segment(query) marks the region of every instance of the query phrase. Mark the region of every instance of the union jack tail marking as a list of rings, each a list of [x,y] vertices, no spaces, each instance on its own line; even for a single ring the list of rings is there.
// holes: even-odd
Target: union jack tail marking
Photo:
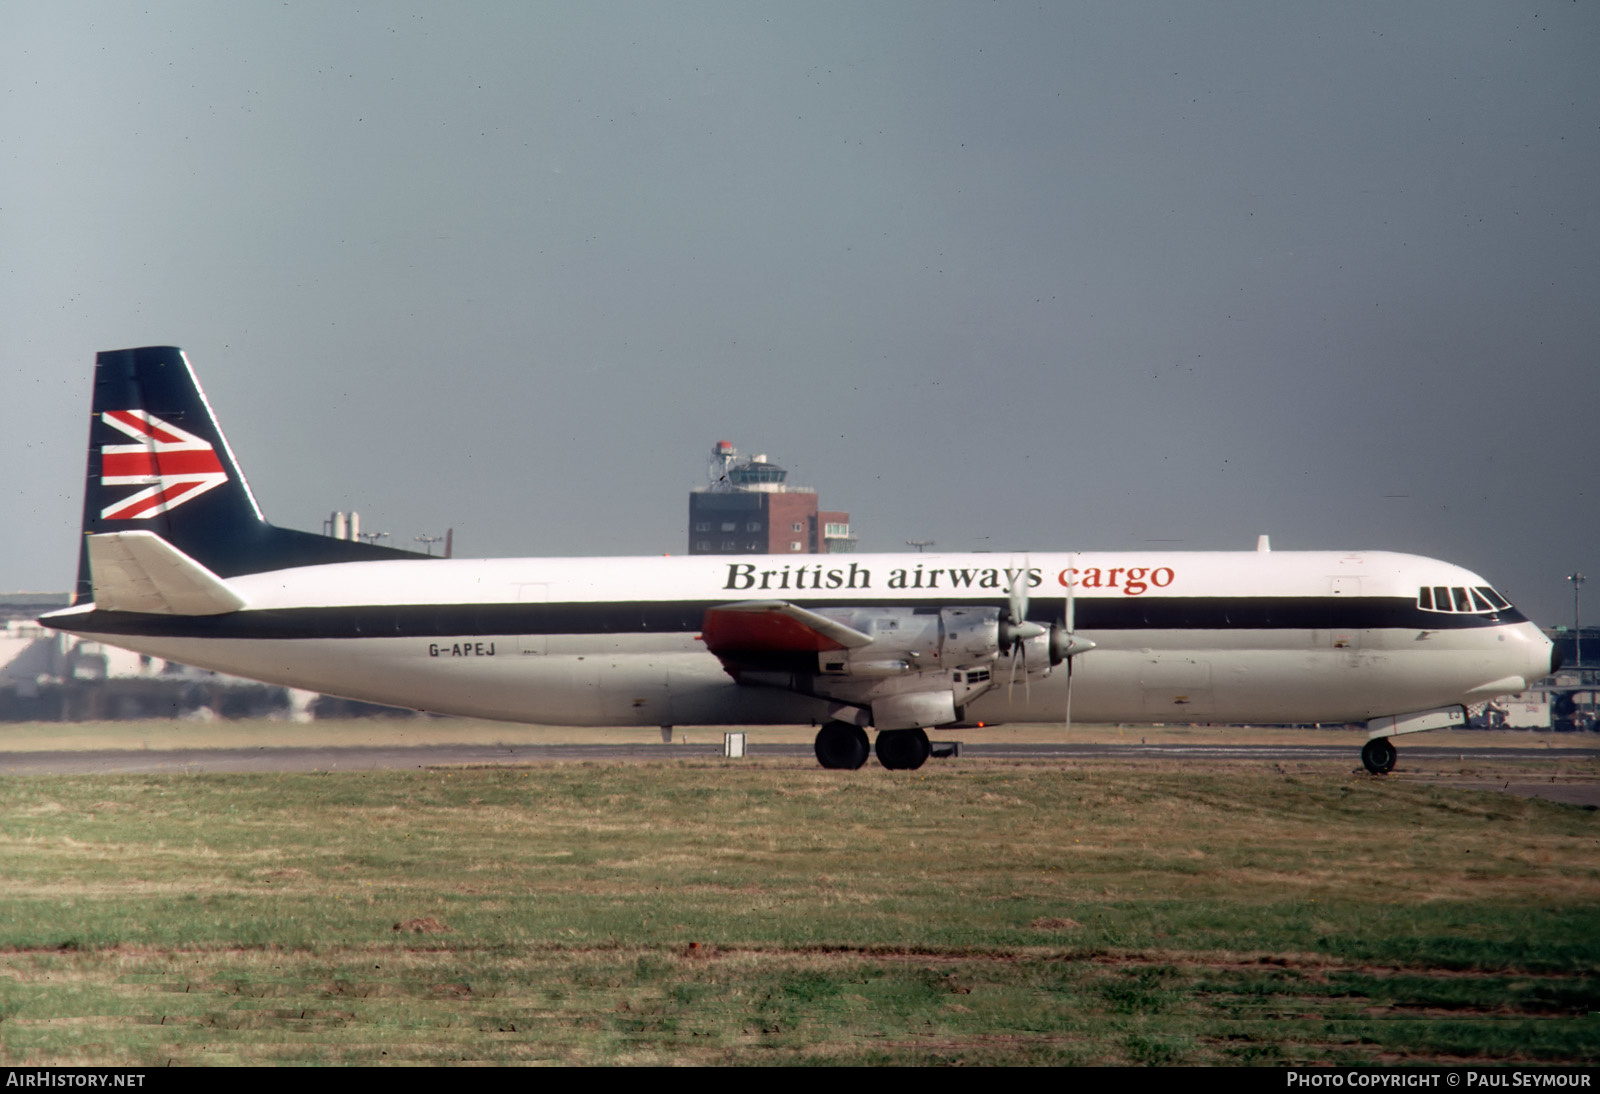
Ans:
[[[212,444],[142,410],[103,411],[102,420],[138,442],[132,444],[102,445],[102,486],[142,485],[149,487],[101,510],[101,519],[146,519],[168,511],[226,482],[228,478]]]

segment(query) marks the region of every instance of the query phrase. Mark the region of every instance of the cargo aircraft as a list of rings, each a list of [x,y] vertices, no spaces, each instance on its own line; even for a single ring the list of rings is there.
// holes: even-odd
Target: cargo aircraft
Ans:
[[[1395,735],[1463,724],[1466,705],[1521,691],[1560,665],[1551,642],[1483,578],[1446,562],[1387,552],[1240,551],[509,559],[448,559],[275,527],[261,513],[184,353],[169,346],[99,353],[92,406],[78,583],[73,605],[42,620],[62,631],[196,666],[322,693],[442,713],[545,724],[693,726],[816,724],[815,755],[825,768],[857,769],[873,750],[885,768],[917,769],[930,754],[929,731],[1024,721],[1288,723],[1365,723],[1364,765],[1375,773],[1393,769]]]

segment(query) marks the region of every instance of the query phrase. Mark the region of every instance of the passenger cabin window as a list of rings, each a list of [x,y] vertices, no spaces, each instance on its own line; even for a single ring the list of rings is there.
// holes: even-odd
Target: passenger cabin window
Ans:
[[[1429,611],[1470,614],[1493,614],[1510,608],[1509,602],[1488,586],[1472,587],[1423,586],[1419,590],[1417,604],[1422,610]]]

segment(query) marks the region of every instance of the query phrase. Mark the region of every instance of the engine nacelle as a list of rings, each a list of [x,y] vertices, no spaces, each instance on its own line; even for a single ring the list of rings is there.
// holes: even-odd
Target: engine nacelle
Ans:
[[[1054,664],[1059,663],[1052,655],[1052,644],[1050,634],[1046,632],[1041,634],[1033,635],[1021,640],[1018,660],[1026,669],[1027,675],[1031,678],[1039,678],[1049,674]]]
[[[818,613],[873,637],[872,643],[852,649],[824,651],[818,654],[818,669],[821,674],[872,677],[960,668],[994,661],[999,655],[999,610],[994,608],[860,608],[826,610]]]
[[[932,727],[954,723],[958,717],[952,693],[948,691],[927,691],[898,694],[874,701],[871,706],[873,724],[880,730],[889,730],[918,727]]]

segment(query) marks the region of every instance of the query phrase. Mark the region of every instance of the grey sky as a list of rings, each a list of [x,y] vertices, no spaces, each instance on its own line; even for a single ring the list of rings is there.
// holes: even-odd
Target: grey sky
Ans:
[[[13,524],[0,555],[0,588],[67,589],[73,573],[92,358],[98,349],[167,342],[187,348],[264,509],[277,524],[316,529],[330,510],[354,508],[398,540],[455,526],[459,554],[650,554],[685,550],[686,497],[715,439],[767,453],[852,516],[867,551],[930,538],[946,549],[1249,548],[1264,530],[1279,548],[1389,548],[1443,557],[1481,571],[1544,623],[1570,622],[1569,572],[1600,573],[1592,432],[1600,386],[1600,10],[1593,3],[705,4],[10,3],[0,8],[0,397],[7,426],[0,447]]]

